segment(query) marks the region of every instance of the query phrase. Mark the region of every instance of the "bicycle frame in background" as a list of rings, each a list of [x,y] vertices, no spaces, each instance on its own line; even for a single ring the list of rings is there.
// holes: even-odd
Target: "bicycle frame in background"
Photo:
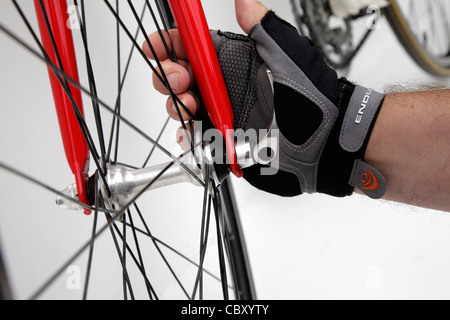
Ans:
[[[330,65],[335,68],[346,72],[371,35],[380,27],[381,16],[385,16],[390,26],[397,38],[411,58],[425,71],[433,76],[446,77],[450,76],[450,66],[449,19],[450,9],[446,0],[428,0],[424,1],[404,0],[330,0],[326,1],[318,0],[291,0],[291,5],[295,14],[297,26],[302,33],[310,38],[315,42]]]

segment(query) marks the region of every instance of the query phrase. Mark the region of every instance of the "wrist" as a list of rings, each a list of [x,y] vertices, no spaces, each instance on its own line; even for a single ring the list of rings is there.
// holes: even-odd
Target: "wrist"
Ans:
[[[339,197],[343,197],[351,195],[356,187],[372,198],[379,198],[385,194],[385,180],[381,172],[365,162],[365,154],[372,131],[384,99],[384,95],[362,86],[356,86],[341,78],[342,87],[341,96],[338,107],[339,115],[328,139],[321,157],[318,178],[318,192],[324,193]]]
[[[448,108],[448,102],[450,98],[450,90],[395,93],[387,94],[379,115],[376,122],[366,150],[365,157],[366,161],[383,172],[387,182],[387,189],[384,199],[432,209],[449,211],[450,187],[450,172],[449,168],[450,150],[448,146],[448,138],[450,134],[450,108]]]

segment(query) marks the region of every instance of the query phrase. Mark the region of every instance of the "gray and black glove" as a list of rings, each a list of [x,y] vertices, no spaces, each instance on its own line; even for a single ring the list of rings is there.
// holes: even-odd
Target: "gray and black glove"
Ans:
[[[343,78],[338,78],[337,73],[327,65],[315,44],[309,39],[300,35],[296,28],[276,16],[274,12],[269,12],[258,25],[254,26],[250,32],[249,37],[216,31],[212,32],[213,38],[230,96],[235,115],[235,128],[244,130],[253,129],[279,129],[279,141],[278,172],[273,175],[261,175],[261,165],[256,165],[244,170],[244,178],[256,188],[282,196],[295,196],[304,193],[323,193],[338,197],[351,196],[355,186],[372,198],[380,198],[385,194],[386,183],[381,173],[364,161],[365,151],[384,96],[370,89],[355,85]],[[267,69],[272,73],[273,83],[269,81]]]

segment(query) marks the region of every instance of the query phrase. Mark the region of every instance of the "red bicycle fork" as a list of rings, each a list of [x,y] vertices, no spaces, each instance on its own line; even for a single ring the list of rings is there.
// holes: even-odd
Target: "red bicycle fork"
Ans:
[[[234,132],[234,114],[204,12],[200,0],[168,0],[196,78],[197,83],[209,115],[215,128],[221,133],[225,140],[230,169],[234,175],[241,178],[243,174],[237,161],[233,136]],[[81,91],[78,88],[64,81],[60,74],[56,75],[52,68],[48,67],[49,76],[66,156],[70,168],[75,177],[79,201],[87,205],[91,205],[88,199],[86,183],[89,178],[89,149],[75,112],[77,108],[84,117]],[[68,9],[66,0],[34,0],[35,8],[39,25],[43,47],[52,64],[60,69],[66,75],[78,83],[79,78],[72,32],[70,28]],[[86,214],[91,213],[85,209]]]
[[[232,173],[238,177],[242,177],[243,174],[238,163],[233,139],[234,131],[234,115],[231,103],[223,76],[202,5],[200,0],[168,0],[173,15],[176,23],[186,52],[209,116],[214,126],[221,134],[225,140],[228,159]]]
[[[86,187],[86,182],[89,177],[89,150],[74,109],[77,108],[84,117],[84,111],[82,101],[82,96],[80,90],[68,81],[64,83],[63,77],[59,74],[57,76],[49,65],[48,71],[62,138],[66,157],[70,168],[75,177],[79,200],[84,204],[89,205]],[[79,77],[75,52],[72,31],[68,26],[68,9],[66,0],[35,0],[34,3],[41,36],[42,44],[51,63],[62,71],[70,78],[79,83]],[[64,87],[67,83],[69,87]],[[88,214],[89,210],[84,212]]]

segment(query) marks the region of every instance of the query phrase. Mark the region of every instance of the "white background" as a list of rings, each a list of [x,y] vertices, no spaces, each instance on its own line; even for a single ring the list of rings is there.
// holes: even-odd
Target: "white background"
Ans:
[[[283,199],[254,190],[245,181],[233,179],[258,296],[265,299],[450,299],[450,216],[446,213],[380,201],[372,201],[360,196],[338,199],[322,195],[305,195],[292,199]],[[45,69],[39,61],[0,33],[0,71],[2,75],[0,85],[0,125],[1,161],[21,168],[59,190],[72,183],[60,146]],[[22,181],[0,170],[0,238],[8,263],[8,270],[13,278],[14,293],[19,298],[26,298],[59,264],[89,238],[91,219],[76,213],[61,212],[54,206],[54,195],[40,188],[22,186]],[[449,84],[447,80],[433,79],[416,66],[398,43],[384,19],[380,29],[375,32],[356,59],[347,77],[356,83],[382,91],[389,85],[404,84],[416,86],[423,84]],[[109,38],[114,38],[114,21],[110,17],[95,26],[91,33],[94,65],[99,76],[99,93],[108,103],[113,104],[115,87],[114,76],[114,46],[108,47]],[[164,110],[164,99],[151,93],[150,71],[136,66],[135,71],[142,74],[142,78],[128,87],[127,97],[138,112],[136,119],[139,127],[155,137],[165,113],[156,116],[156,111]],[[233,1],[204,1],[205,9],[211,28],[237,32],[241,32],[235,20]],[[173,188],[168,192],[156,193],[161,205],[175,206],[173,210],[154,205],[154,210],[160,213],[159,219],[164,220],[174,211],[180,213],[194,205],[190,194],[182,195],[180,200],[172,200],[184,189]],[[1,21],[32,43],[17,14],[7,1],[0,3]],[[263,2],[289,21],[293,21],[290,2],[267,0]],[[61,284],[49,298],[73,298],[80,293],[69,292],[62,279]],[[118,269],[109,265],[98,268],[101,279],[108,281]],[[121,148],[129,150],[140,149],[140,142],[127,142]],[[106,261],[109,253],[99,245],[97,259]],[[24,1],[22,5],[27,14],[32,17],[32,1]],[[150,106],[142,106],[144,97],[158,100]],[[181,222],[173,228],[175,235],[186,226]],[[175,150],[172,133],[166,142]],[[121,298],[110,293],[105,286],[109,298]],[[130,49],[128,44],[123,50],[124,54]],[[129,117],[133,119],[134,113],[129,111]],[[22,90],[16,91],[19,83]]]

